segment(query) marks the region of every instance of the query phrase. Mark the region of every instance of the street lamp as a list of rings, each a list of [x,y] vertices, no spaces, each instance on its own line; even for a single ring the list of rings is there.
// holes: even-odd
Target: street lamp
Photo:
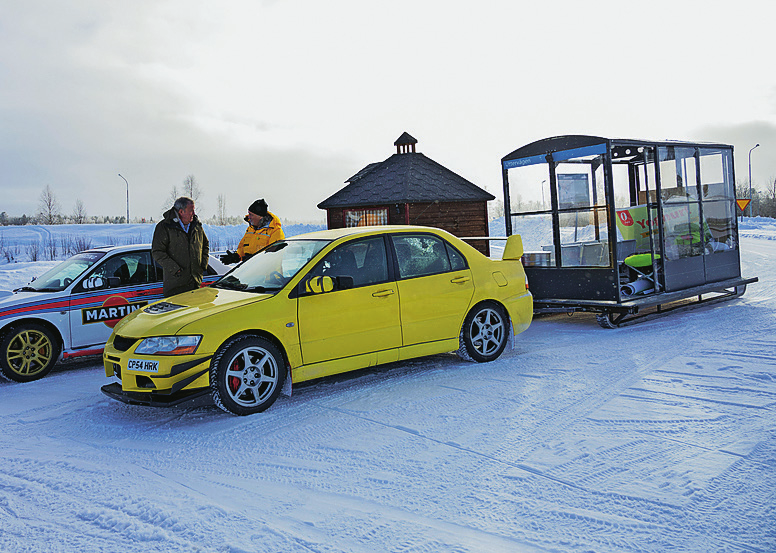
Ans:
[[[117,175],[120,177],[125,181],[126,185],[127,194],[126,195],[126,221],[128,225],[130,223],[129,214],[129,190],[128,183],[125,177],[124,177],[120,174]],[[750,183],[751,181],[751,175],[750,177]]]
[[[752,191],[752,182],[751,159],[751,155],[753,150],[760,146],[759,143],[749,150],[749,191],[750,207],[750,217],[752,217],[753,204]]]

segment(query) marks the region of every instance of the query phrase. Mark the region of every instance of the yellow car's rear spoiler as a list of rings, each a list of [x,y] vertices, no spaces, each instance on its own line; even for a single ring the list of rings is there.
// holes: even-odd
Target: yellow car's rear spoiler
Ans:
[[[516,234],[511,236],[507,239],[502,258],[504,260],[519,260],[523,254],[523,245],[521,236]]]

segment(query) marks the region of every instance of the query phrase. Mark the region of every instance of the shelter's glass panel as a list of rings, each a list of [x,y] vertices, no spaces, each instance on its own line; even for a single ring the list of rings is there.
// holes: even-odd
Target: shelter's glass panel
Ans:
[[[518,167],[510,169],[508,174],[510,193],[510,214],[543,211],[550,211],[549,165],[545,163]]]
[[[513,234],[521,235],[524,248],[523,263],[528,266],[542,266],[549,267],[555,265],[551,214],[537,214],[512,216],[512,222]]]
[[[673,202],[664,202],[663,207],[665,255],[668,260],[673,260],[701,255],[704,251],[704,243],[709,239],[709,230],[706,224],[701,224],[699,202],[685,202],[675,201]]]
[[[704,216],[708,230],[708,234],[705,252],[707,255],[715,253],[738,249],[738,237],[736,233],[735,209],[735,203],[731,200],[721,200],[719,201],[704,201],[703,206]]]
[[[566,267],[586,266],[591,267],[605,267],[610,266],[608,232],[608,222],[605,208],[588,210],[578,210],[560,213],[559,218],[561,242],[561,266]]]
[[[697,165],[695,157],[695,148],[685,148],[670,146],[660,146],[659,151],[659,161],[661,184],[661,198],[664,202],[668,201],[675,202],[685,202],[698,199],[697,186]]]
[[[731,155],[730,150],[725,150],[706,148],[699,149],[700,156],[701,186],[704,201],[709,200],[731,200],[735,199],[735,194],[733,184],[733,179]]]
[[[596,155],[570,159],[556,165],[556,175],[558,204],[559,210],[572,209],[584,209],[605,205],[604,172],[604,155]]]
[[[558,219],[561,243],[560,249],[561,267],[594,266],[600,267],[609,265],[608,226],[605,205],[606,205],[604,167],[605,158],[601,153],[576,157],[557,163],[555,168],[559,214]]]

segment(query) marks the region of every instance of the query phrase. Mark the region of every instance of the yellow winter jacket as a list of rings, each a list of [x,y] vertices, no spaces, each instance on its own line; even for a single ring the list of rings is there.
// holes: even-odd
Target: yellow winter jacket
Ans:
[[[243,261],[246,255],[251,256],[276,241],[284,239],[284,235],[279,218],[270,212],[267,213],[271,218],[271,222],[260,228],[255,228],[249,225],[237,248],[237,252]]]

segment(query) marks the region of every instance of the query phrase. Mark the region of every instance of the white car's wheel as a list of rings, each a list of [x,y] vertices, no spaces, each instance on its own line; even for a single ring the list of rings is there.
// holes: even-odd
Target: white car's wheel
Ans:
[[[227,342],[215,356],[211,365],[210,382],[213,400],[224,411],[237,415],[247,415],[264,411],[274,403],[281,391],[286,377],[286,368],[282,353],[273,343],[266,339],[254,336],[243,336]]]
[[[465,320],[462,332],[463,345],[469,357],[478,362],[489,362],[499,357],[505,348],[507,343],[509,327],[508,319],[502,307],[495,303],[488,301],[477,305],[470,311]]]
[[[49,329],[41,325],[33,323],[28,323],[17,326],[6,332],[0,341],[0,371],[6,378],[18,382],[27,382],[37,380],[48,374],[56,362],[59,355],[59,342]]]

